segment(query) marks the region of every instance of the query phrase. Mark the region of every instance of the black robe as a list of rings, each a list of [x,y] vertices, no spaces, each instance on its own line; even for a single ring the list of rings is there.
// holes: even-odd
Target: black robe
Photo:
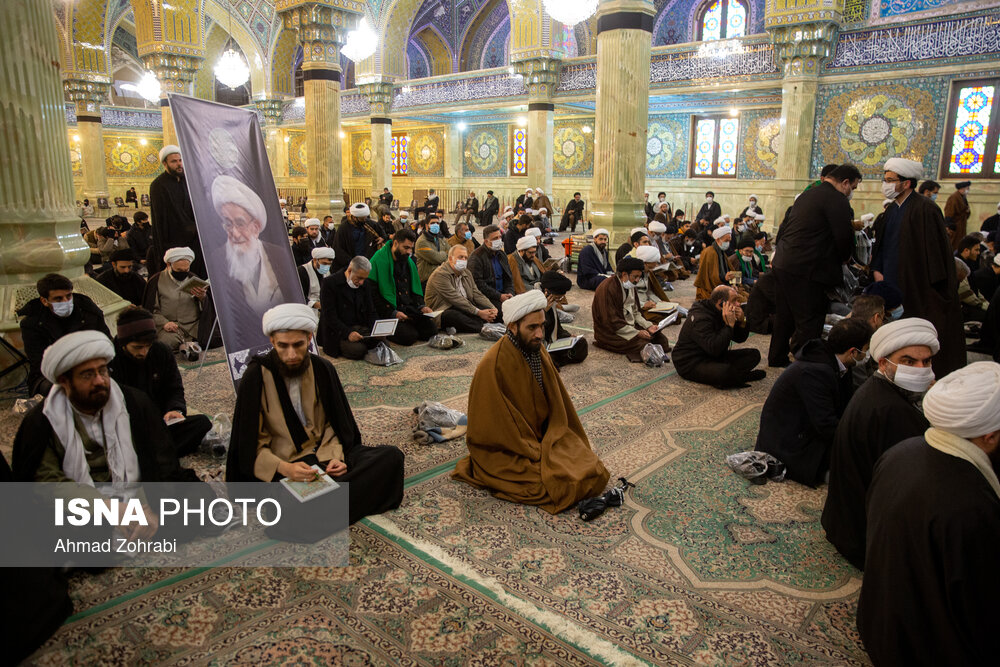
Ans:
[[[310,355],[316,390],[327,418],[342,446],[348,472],[336,478],[337,482],[349,483],[349,522],[353,524],[366,516],[382,513],[399,507],[403,494],[403,453],[393,446],[366,447],[361,444],[361,435],[334,365],[317,355]],[[240,383],[232,421],[233,427],[226,468],[226,480],[230,482],[259,482],[253,471],[257,455],[264,367],[280,378],[277,355],[273,350],[266,355],[256,357],[250,361]],[[305,443],[308,438],[294,411],[284,381],[275,381],[289,433],[297,444]]]
[[[904,317],[919,317],[930,321],[937,330],[941,351],[932,359],[936,377],[940,378],[954,370],[965,366],[967,362],[963,322],[958,293],[954,256],[947,235],[941,210],[931,199],[912,192],[902,208],[902,218],[899,228],[899,248],[898,285],[903,294]],[[878,235],[872,253],[872,266],[883,251],[882,242],[884,235]]]
[[[892,447],[877,462],[868,496],[868,543],[864,581],[858,605],[857,625],[866,648],[875,665],[996,665],[996,606],[1000,596],[1000,500],[983,475],[971,463],[932,448],[919,436]]]
[[[866,522],[865,511],[865,498],[870,486],[875,463],[882,454],[901,441],[921,434],[930,426],[922,413],[915,407],[901,389],[877,373],[867,380],[855,393],[844,412],[836,431],[830,459],[830,483],[821,521],[828,539],[851,564],[862,570],[864,566]]]
[[[136,306],[142,306],[146,283],[142,277],[133,272],[123,275],[118,274],[113,266],[97,275],[96,280],[103,285],[125,300]]]
[[[153,236],[153,265],[149,270],[150,274],[163,269],[163,256],[166,250],[175,247],[189,247],[194,251],[195,257],[190,269],[195,275],[203,276],[207,274],[192,205],[188,192],[185,177],[179,179],[165,171],[152,181],[150,188],[150,214]]]

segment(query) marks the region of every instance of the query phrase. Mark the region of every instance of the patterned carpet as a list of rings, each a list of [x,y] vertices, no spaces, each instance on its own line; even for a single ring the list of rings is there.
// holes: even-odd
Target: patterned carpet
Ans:
[[[725,455],[753,448],[761,406],[776,373],[749,389],[723,391],[682,381],[670,367],[650,369],[594,348],[585,364],[564,369],[562,375],[593,444],[615,478],[625,476],[637,484],[625,506],[584,524],[572,510],[558,516],[493,499],[488,493],[451,480],[448,473],[464,451],[464,440],[423,447],[410,440],[414,406],[428,398],[464,411],[469,381],[488,342],[466,335],[463,348],[441,352],[422,346],[399,350],[407,363],[387,369],[360,363],[336,362],[367,443],[399,445],[406,454],[407,491],[401,509],[363,521],[351,530],[350,567],[339,569],[208,568],[190,569],[115,569],[99,575],[74,574],[71,592],[77,613],[30,659],[30,664],[122,664],[513,665],[868,664],[854,626],[860,576],[825,540],[818,520],[826,492],[791,483],[752,486],[727,470]],[[191,406],[208,414],[231,413],[234,399],[225,366],[216,354],[203,369],[184,369]],[[18,420],[8,400],[0,402],[0,447],[7,457]],[[694,296],[691,280],[677,285],[676,300],[687,306]],[[588,307],[572,326],[592,340]],[[219,463],[203,455],[189,462],[201,468],[218,467]],[[570,301],[588,306],[591,293],[573,290]],[[769,339],[753,335],[747,345],[765,350]],[[676,341],[678,327],[670,327],[667,336]]]

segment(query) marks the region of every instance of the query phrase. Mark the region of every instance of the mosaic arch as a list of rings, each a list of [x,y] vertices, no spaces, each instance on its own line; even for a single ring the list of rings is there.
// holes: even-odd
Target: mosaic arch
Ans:
[[[418,79],[431,76],[431,65],[429,56],[421,45],[412,39],[407,42],[407,55],[409,79]]]
[[[427,25],[418,32],[411,35],[409,42],[416,42],[427,55],[430,68],[431,76],[445,75],[452,73],[454,60],[453,51],[445,38],[434,25]]]
[[[482,6],[467,28],[461,46],[459,60],[459,71],[466,71],[499,67],[509,64],[510,15],[506,0],[491,0]]]
[[[697,41],[696,19],[704,4],[709,4],[715,0],[654,0],[655,14],[653,36],[653,46],[660,46]],[[744,0],[749,8],[746,31],[747,35],[764,33],[765,0]]]
[[[271,82],[272,92],[294,95],[294,79],[293,75],[297,46],[297,36],[295,31],[289,30],[282,30],[275,41],[271,57]]]

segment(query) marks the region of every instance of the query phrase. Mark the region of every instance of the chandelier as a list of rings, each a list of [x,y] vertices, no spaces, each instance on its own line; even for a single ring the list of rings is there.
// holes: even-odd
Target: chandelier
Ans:
[[[568,27],[571,27],[590,18],[596,12],[598,5],[598,0],[543,0],[544,9],[552,18]]]
[[[250,75],[250,71],[243,57],[230,46],[222,55],[219,59],[214,69],[214,73],[217,80],[231,89],[235,89],[241,86],[247,82]]]
[[[359,22],[357,28],[347,34],[345,43],[341,50],[344,56],[356,63],[366,59],[374,54],[377,49],[378,43],[378,37],[374,30],[370,28],[367,22],[366,17],[362,17]]]
[[[143,98],[151,103],[155,103],[159,101],[161,94],[161,86],[154,74],[150,72],[145,72],[137,85],[129,83],[125,83],[121,85],[122,89],[136,92]]]

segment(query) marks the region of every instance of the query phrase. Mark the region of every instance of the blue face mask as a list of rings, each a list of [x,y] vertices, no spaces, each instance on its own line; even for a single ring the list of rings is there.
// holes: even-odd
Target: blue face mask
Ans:
[[[428,229],[431,234],[435,235],[439,234],[440,230],[440,228],[439,224],[435,223],[429,225]]]
[[[465,236],[466,239],[469,240],[472,238],[472,234],[470,231],[466,231],[464,236]]]
[[[932,200],[932,201],[937,199],[937,197],[938,193],[933,193],[929,196]]]
[[[889,321],[893,321],[897,320],[902,316],[903,312],[903,307],[900,305],[895,309],[890,312],[888,317]]]
[[[331,266],[330,265],[320,264],[317,268],[317,272],[322,275],[326,275],[329,274]]]

